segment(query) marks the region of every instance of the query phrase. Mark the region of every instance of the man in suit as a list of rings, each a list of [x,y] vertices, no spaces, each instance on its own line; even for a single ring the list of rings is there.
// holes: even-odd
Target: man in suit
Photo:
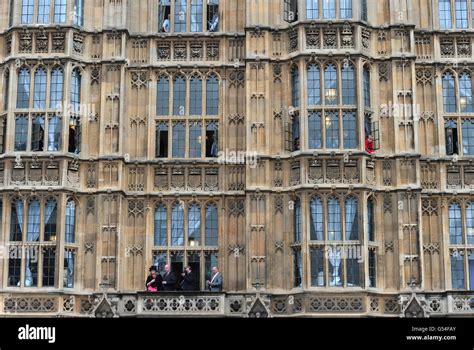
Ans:
[[[175,273],[171,271],[171,268],[169,264],[165,265],[165,272],[163,276],[163,280],[162,282],[164,291],[175,291],[176,279]]]
[[[222,288],[222,277],[217,267],[213,267],[212,270],[212,275],[211,280],[208,280],[207,283],[208,287],[211,292],[221,292]]]
[[[183,279],[181,283],[181,287],[183,291],[194,291],[196,290],[195,285],[196,283],[195,278],[190,266],[186,266],[183,273],[182,274]]]

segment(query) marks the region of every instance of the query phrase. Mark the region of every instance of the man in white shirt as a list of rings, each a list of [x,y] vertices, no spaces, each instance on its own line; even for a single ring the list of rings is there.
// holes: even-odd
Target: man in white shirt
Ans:
[[[211,280],[208,280],[207,283],[208,287],[211,292],[221,292],[222,290],[222,277],[217,267],[213,267],[212,270],[212,276]]]

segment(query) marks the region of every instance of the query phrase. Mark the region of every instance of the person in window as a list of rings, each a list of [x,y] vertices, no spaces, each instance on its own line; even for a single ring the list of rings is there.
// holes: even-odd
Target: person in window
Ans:
[[[162,281],[163,290],[166,291],[174,291],[175,289],[176,282],[177,282],[175,274],[171,271],[171,267],[168,263],[166,266],[165,264],[165,272],[163,276]]]
[[[375,153],[375,149],[373,136],[372,135],[368,135],[366,138],[365,142],[365,146],[366,152],[371,154]]]
[[[208,280],[207,283],[208,287],[211,292],[221,292],[222,288],[222,277],[217,267],[213,267],[212,270],[212,275],[211,280]]]
[[[209,31],[212,32],[216,32],[218,28],[219,18],[218,14],[216,13],[211,20],[210,22],[209,20]]]
[[[299,151],[300,149],[300,140],[299,138],[295,138],[294,143],[294,151]]]
[[[168,15],[168,16],[163,22],[162,28],[162,32],[169,33],[170,31],[170,15]]]
[[[183,279],[181,283],[181,289],[184,291],[194,291],[196,290],[195,285],[195,278],[190,266],[186,266],[182,274]]]
[[[212,136],[211,142],[212,140],[211,153],[211,157],[217,157],[218,155],[218,146],[216,141],[215,136]]]
[[[163,289],[162,284],[162,279],[161,275],[157,273],[157,270],[155,266],[151,266],[149,270],[150,273],[146,281],[146,290],[153,293]]]

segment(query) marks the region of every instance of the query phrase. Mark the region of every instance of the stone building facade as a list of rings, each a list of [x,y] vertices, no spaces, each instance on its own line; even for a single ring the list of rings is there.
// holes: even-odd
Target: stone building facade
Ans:
[[[27,316],[135,317],[169,315],[182,316],[197,315],[242,317],[337,316],[474,316],[474,109],[472,92],[474,0],[1,0],[0,5],[0,181],[0,314]],[[166,262],[178,273],[186,265],[193,266],[202,292],[149,295],[143,293],[148,267],[156,264],[161,270]],[[211,266],[218,266],[224,278],[224,293],[211,294],[204,290]]]

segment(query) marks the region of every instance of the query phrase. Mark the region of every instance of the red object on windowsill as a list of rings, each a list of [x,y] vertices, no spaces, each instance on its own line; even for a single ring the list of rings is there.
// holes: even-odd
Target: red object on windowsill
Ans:
[[[370,137],[366,137],[365,144],[365,146],[366,152],[371,154],[375,153],[375,149],[373,140],[370,139]]]

